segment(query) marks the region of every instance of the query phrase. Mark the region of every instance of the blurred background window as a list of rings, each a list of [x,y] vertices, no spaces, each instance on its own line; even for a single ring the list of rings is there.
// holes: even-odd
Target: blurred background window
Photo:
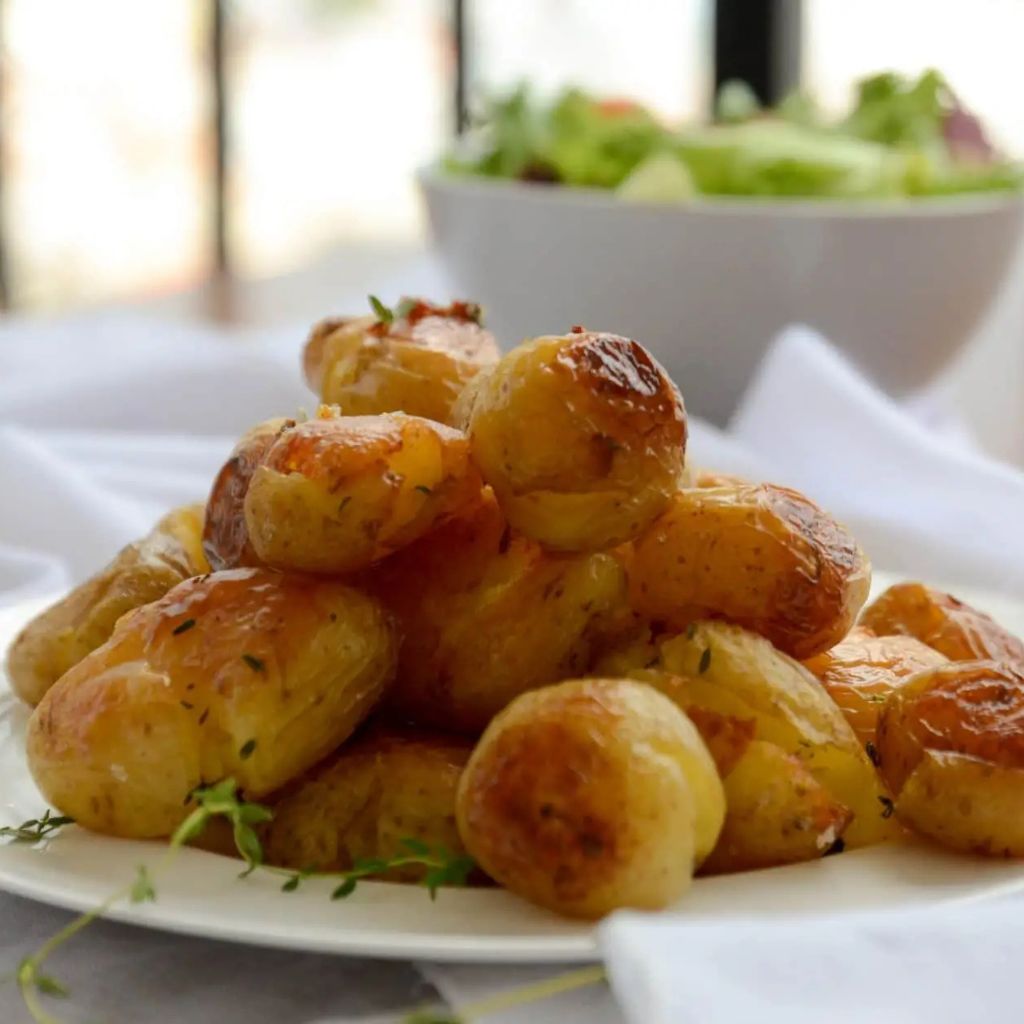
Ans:
[[[762,93],[800,82],[830,110],[842,108],[857,77],[885,67],[911,73],[939,66],[1008,150],[1024,153],[1024,116],[1006,78],[1024,31],[1021,0],[605,0],[147,0],[0,0],[3,65],[0,99],[0,300],[17,309],[53,309],[196,292],[210,279],[290,274],[345,246],[418,246],[425,236],[413,171],[438,155],[466,111],[488,95],[527,79],[544,95],[573,83],[600,94],[632,96],[674,121],[705,116],[721,78],[744,73]],[[984,43],[972,35],[969,24],[985,24]]]
[[[1019,77],[1020,49],[1024,34],[1024,3],[1019,0],[856,0],[803,0],[802,85],[829,110],[840,110],[848,101],[852,84],[859,78],[885,68],[916,75],[929,68],[939,68],[968,108],[980,113],[995,142],[1013,154],[1024,154],[1024,110],[1020,100]]]
[[[534,0],[467,0],[468,75],[471,98],[507,91],[526,79],[540,96],[549,96],[568,86],[577,86],[598,95],[630,97],[654,109],[669,119],[678,121],[703,116],[711,100],[711,49],[713,5],[707,0]]]
[[[182,288],[196,282],[204,271],[208,209],[204,183],[210,163],[209,138],[203,130],[202,26],[199,5],[177,0],[5,0],[0,8],[3,16],[3,236],[6,277],[12,299],[20,306],[62,306]]]
[[[231,244],[239,273],[262,275],[281,273],[309,261],[340,240],[410,240],[419,236],[421,224],[413,174],[416,168],[433,158],[453,128],[450,90],[453,58],[446,6],[427,0],[238,0],[229,6],[228,92],[231,157],[230,204]]]

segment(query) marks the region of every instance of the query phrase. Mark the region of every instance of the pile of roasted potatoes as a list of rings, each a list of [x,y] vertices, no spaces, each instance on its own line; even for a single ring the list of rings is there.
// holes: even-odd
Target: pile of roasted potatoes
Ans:
[[[17,694],[34,706],[26,746],[32,774],[49,802],[86,828],[123,838],[167,838],[189,812],[195,787],[233,776],[247,796],[274,808],[261,838],[270,863],[304,869],[343,870],[362,857],[390,857],[408,837],[473,856],[480,876],[559,913],[595,918],[621,907],[660,908],[680,898],[695,874],[725,873],[797,862],[915,834],[952,849],[993,856],[1024,856],[1024,644],[981,612],[917,582],[894,586],[867,608],[871,566],[851,534],[810,499],[788,488],[692,470],[686,462],[687,421],[680,392],[652,356],[633,339],[584,329],[530,340],[502,355],[474,305],[405,301],[396,309],[318,323],[304,350],[305,375],[324,402],[314,418],[268,420],[241,437],[203,505],[176,509],[93,578],[29,623],[8,652],[8,675]],[[419,868],[406,866],[391,879],[416,882]]]

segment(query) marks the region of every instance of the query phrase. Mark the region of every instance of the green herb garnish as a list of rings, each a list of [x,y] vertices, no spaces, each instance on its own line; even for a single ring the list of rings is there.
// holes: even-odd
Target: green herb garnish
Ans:
[[[431,488],[425,485],[416,485],[415,490],[416,490],[426,495],[431,495],[433,492]]]
[[[172,630],[172,635],[176,636],[185,633],[196,625],[196,620],[193,618],[189,618],[182,622]]]
[[[376,295],[369,295],[368,300],[371,307],[379,322],[390,325],[394,321],[395,317],[394,311],[383,303]]]
[[[258,868],[284,877],[281,891],[292,892],[308,877],[332,878],[338,882],[331,894],[332,900],[350,896],[360,881],[406,865],[420,865],[428,869],[422,882],[433,899],[440,884],[462,885],[475,865],[466,855],[456,855],[413,838],[401,840],[401,851],[392,857],[360,860],[349,870],[322,872],[306,869],[299,871],[263,865],[263,849],[256,827],[272,819],[272,810],[259,804],[247,802],[238,792],[235,781],[229,778],[213,785],[196,787],[185,800],[197,804],[174,832],[162,857],[152,869],[140,864],[132,881],[112,894],[97,907],[77,917],[21,962],[15,976],[26,1007],[36,1024],[61,1024],[40,1002],[39,996],[66,997],[69,991],[53,976],[43,973],[43,965],[54,952],[120,901],[139,903],[157,900],[156,880],[185,845],[199,837],[213,818],[224,818],[230,823],[236,848],[247,866],[240,876],[244,878]],[[32,819],[15,828],[2,828],[0,835],[10,841],[34,841],[73,821],[68,817],[56,817],[48,810],[39,819]],[[241,749],[251,754],[257,742],[251,739]]]
[[[242,653],[242,659],[253,671],[262,672],[265,670],[265,662],[259,658],[249,653]]]
[[[255,738],[251,738],[242,745],[239,751],[239,757],[243,760],[247,760],[254,752],[257,746],[257,741]]]
[[[712,655],[711,647],[706,647],[702,653],[698,666],[698,674],[704,674],[710,666]]]
[[[66,816],[55,816],[48,808],[42,816],[36,819],[30,819],[15,827],[6,826],[0,829],[0,838],[15,842],[35,842],[46,837],[66,825],[74,824],[74,818]]]

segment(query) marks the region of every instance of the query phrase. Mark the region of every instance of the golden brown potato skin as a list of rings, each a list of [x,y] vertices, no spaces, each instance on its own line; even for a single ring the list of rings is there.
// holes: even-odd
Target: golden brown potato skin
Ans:
[[[513,528],[551,548],[561,550],[602,550],[638,535],[664,507],[682,478],[686,437],[686,420],[681,395],[661,367],[639,343],[616,335],[579,330],[565,336],[536,338],[507,353],[493,370],[480,376],[467,391],[464,413],[475,460]]]
[[[750,485],[749,481],[737,475],[709,469],[697,469],[694,474],[692,485],[699,488],[735,487]]]
[[[352,316],[332,316],[321,319],[313,325],[304,347],[301,360],[303,376],[310,389],[319,395],[322,391],[324,375],[327,368],[327,348],[329,339],[338,331],[350,325],[359,323],[364,329],[374,323],[374,318],[369,316],[356,317]]]
[[[157,599],[181,581],[209,570],[200,542],[204,513],[201,504],[178,508],[160,520],[146,537],[125,547],[109,565],[29,622],[8,650],[6,669],[14,691],[29,704],[38,704],[48,689],[68,670],[109,638],[119,617],[132,609]]]
[[[862,743],[874,742],[879,714],[887,696],[907,679],[919,672],[946,663],[946,657],[911,636],[878,636],[858,626],[842,641],[827,651],[806,660],[804,664],[819,680],[836,703]]]
[[[787,758],[761,759],[764,765],[786,772],[782,780],[764,778],[767,796],[760,819],[731,830],[733,871],[758,860],[769,846],[778,857],[783,837],[791,840],[787,862],[822,853],[840,833],[849,848],[873,844],[891,838],[898,829],[885,813],[887,795],[867,754],[834,702],[804,666],[773,647],[764,637],[727,623],[710,620],[692,623],[682,634],[661,636],[656,642],[636,644],[602,658],[595,667],[597,672],[626,674],[650,683],[688,714],[700,730],[707,728],[707,713],[729,722],[730,759],[738,771],[753,744],[743,736],[744,722],[755,725],[751,739],[771,744],[800,763],[844,814],[834,814],[836,831],[823,830],[812,844],[804,841],[815,837],[783,831],[775,815],[791,812],[794,804],[776,798],[801,783]],[[819,820],[820,794],[804,785],[804,819]],[[717,751],[720,739],[702,731],[711,751]],[[728,763],[719,756],[720,769],[729,777]],[[749,845],[740,848],[741,836]],[[757,804],[752,798],[744,806]]]
[[[728,811],[718,843],[700,871],[706,875],[729,873],[800,862],[820,858],[844,832],[852,816],[808,770],[801,760],[772,743],[754,741],[734,768],[723,780]]]
[[[248,797],[263,797],[306,770],[346,739],[379,700],[394,673],[395,641],[391,624],[377,602],[339,583],[293,577],[264,569],[240,569],[216,573],[181,583],[159,600],[123,616],[109,641],[76,665],[47,694],[30,719],[27,742],[28,766],[47,801],[88,829],[125,837],[146,838],[168,836],[190,810],[188,795],[196,786],[234,776]]]
[[[215,478],[207,503],[203,536],[203,549],[211,568],[215,570],[258,565],[259,561],[250,543],[244,515],[244,500],[253,474],[279,435],[297,425],[294,420],[276,418],[257,425],[242,437]]]
[[[586,671],[594,648],[619,613],[625,613],[625,575],[617,560],[606,554],[557,555],[509,530],[491,493],[485,491],[473,513],[452,521],[367,573],[360,581],[395,614],[402,638],[398,677],[387,702],[395,713],[418,723],[477,736],[497,712],[524,691]]]
[[[377,727],[347,745],[295,785],[273,806],[274,816],[264,835],[264,850],[269,863],[297,869],[312,868],[322,871],[346,870],[362,858],[390,858],[403,852],[402,839],[411,838],[456,855],[464,852],[454,819],[457,784],[472,750],[472,742],[438,733]],[[393,869],[382,877],[397,881],[420,881],[426,870],[421,864]]]
[[[860,623],[879,635],[904,635],[911,636],[940,652],[951,661],[982,660],[1005,661],[1024,670],[1024,641],[1010,633],[984,613],[948,594],[914,581],[893,585],[865,609]]]
[[[493,335],[480,325],[480,309],[475,304],[458,301],[443,307],[420,300],[405,300],[399,307],[403,313],[388,325],[372,317],[332,318],[315,325],[305,348],[303,363],[307,381],[326,403],[338,405],[346,415],[371,415],[398,411],[453,425],[453,406],[465,386],[484,368],[497,362],[501,354]]]
[[[631,602],[640,613],[678,629],[697,618],[722,618],[766,636],[777,648],[799,659],[825,651],[848,633],[869,592],[871,565],[850,534],[804,495],[786,488],[764,484],[690,489],[677,493],[665,511],[635,543],[630,572]]]
[[[881,771],[896,797],[895,814],[912,829],[954,849],[996,856],[1024,856],[1024,673],[1014,666],[990,661],[953,662],[918,674],[890,695],[880,716],[877,745]]]
[[[361,569],[403,547],[478,500],[482,482],[470,460],[468,442],[457,430],[419,418],[396,414],[368,417],[342,417],[324,406],[316,418],[297,425],[278,436],[254,472],[244,499],[245,521],[252,546],[261,562],[277,568],[336,575]]]
[[[619,908],[659,909],[676,900],[688,888],[696,859],[703,859],[716,841],[725,809],[722,787],[710,756],[688,718],[655,690],[632,680],[572,680],[520,696],[491,723],[473,754],[460,782],[457,809],[459,830],[466,848],[489,875],[513,892],[558,913],[595,919]]]

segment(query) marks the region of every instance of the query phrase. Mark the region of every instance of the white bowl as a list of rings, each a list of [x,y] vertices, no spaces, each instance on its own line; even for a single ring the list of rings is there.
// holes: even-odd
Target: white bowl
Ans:
[[[485,304],[489,325],[505,343],[541,333],[561,333],[575,323],[634,336],[652,350],[681,385],[690,409],[720,423],[726,421],[774,334],[788,323],[803,322],[818,328],[890,392],[899,393],[925,384],[955,356],[995,298],[1012,262],[1024,219],[1024,198],[1005,194],[882,202],[716,199],[684,206],[627,203],[603,192],[452,175],[430,168],[419,175],[436,245],[459,294]]]

